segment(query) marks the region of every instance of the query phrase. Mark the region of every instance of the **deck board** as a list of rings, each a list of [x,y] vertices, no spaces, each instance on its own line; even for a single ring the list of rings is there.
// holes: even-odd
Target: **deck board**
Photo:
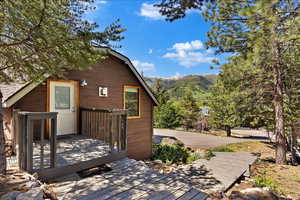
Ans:
[[[164,199],[173,200],[181,198],[187,200],[197,197],[198,200],[206,199],[206,195],[197,189],[193,189],[191,185],[176,180],[175,174],[163,175],[147,167],[144,163],[129,159],[126,158],[113,162],[109,164],[113,171],[106,172],[102,174],[77,180],[69,180],[62,177],[62,181],[57,180],[51,184],[54,188],[54,190],[57,194],[59,199],[69,200],[73,199],[84,200],[92,200],[96,199],[103,200],[107,199],[118,200],[123,200],[132,199],[130,200],[145,199],[157,200]]]

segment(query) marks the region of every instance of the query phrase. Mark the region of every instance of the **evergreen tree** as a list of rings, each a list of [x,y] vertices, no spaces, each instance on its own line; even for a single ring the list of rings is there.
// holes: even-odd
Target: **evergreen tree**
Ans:
[[[169,128],[171,129],[176,128],[180,126],[181,117],[176,108],[173,104],[173,102],[169,100],[169,101],[164,104],[161,105],[157,108],[155,108],[155,127],[160,128]]]
[[[276,163],[281,164],[286,163],[287,139],[285,131],[285,112],[284,105],[286,81],[289,77],[284,73],[292,69],[299,68],[299,57],[294,57],[294,63],[290,62],[292,52],[299,52],[300,38],[300,12],[300,3],[296,0],[272,0],[268,1],[262,0],[247,0],[243,1],[229,0],[225,0],[211,1],[202,8],[203,1],[199,0],[168,0],[163,2],[159,5],[162,14],[166,15],[170,19],[177,19],[183,17],[185,12],[190,8],[204,9],[203,15],[207,20],[211,22],[211,29],[208,33],[209,40],[207,43],[208,46],[216,49],[216,53],[233,53],[237,56],[240,56],[246,63],[246,65],[253,65],[259,76],[253,81],[263,83],[259,85],[251,85],[253,90],[259,88],[257,92],[262,93],[266,99],[272,99],[273,112],[274,116],[274,130],[276,137]]]
[[[200,115],[200,110],[196,100],[193,95],[192,91],[188,89],[185,92],[185,94],[182,99],[180,105],[181,109],[180,113],[182,117],[182,121],[181,122],[183,126],[187,130],[193,127],[198,119]]]

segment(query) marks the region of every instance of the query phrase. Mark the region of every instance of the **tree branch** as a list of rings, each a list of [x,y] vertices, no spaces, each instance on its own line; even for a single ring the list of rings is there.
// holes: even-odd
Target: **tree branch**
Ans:
[[[36,25],[32,28],[30,30],[27,38],[21,40],[16,42],[8,43],[4,43],[0,44],[0,48],[1,47],[18,46],[23,44],[28,41],[30,41],[32,33],[33,33],[33,31],[40,27],[44,19],[46,9],[47,5],[47,0],[44,0],[44,5],[40,19],[37,25]],[[1,34],[1,36],[6,37],[12,39],[14,39],[9,36]],[[16,40],[15,38],[14,40]]]

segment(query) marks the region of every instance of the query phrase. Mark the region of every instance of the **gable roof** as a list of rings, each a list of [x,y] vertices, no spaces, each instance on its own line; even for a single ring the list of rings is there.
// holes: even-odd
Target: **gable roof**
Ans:
[[[156,98],[149,87],[146,82],[139,73],[136,69],[132,63],[129,58],[122,54],[114,50],[107,48],[109,53],[114,56],[124,61],[129,67],[133,73],[142,85],[155,104],[157,105],[159,104]]]
[[[4,108],[10,107],[16,103],[19,100],[31,91],[43,81],[39,81],[41,82],[31,82],[20,84],[16,83],[8,84],[0,84],[0,89],[2,93],[3,97],[2,99],[3,105]],[[130,69],[141,84],[143,86],[147,93],[156,105],[158,105],[158,102],[151,90],[145,81],[139,73],[131,62],[129,58],[122,54],[116,51],[109,48],[102,48],[105,49],[111,55],[116,57],[124,62]],[[45,76],[45,80],[47,77],[49,76]]]

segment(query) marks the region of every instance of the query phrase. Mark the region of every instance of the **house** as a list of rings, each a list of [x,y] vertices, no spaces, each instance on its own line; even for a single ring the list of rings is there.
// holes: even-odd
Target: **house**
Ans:
[[[14,134],[13,117],[14,110],[34,112],[58,112],[57,119],[57,136],[61,137],[73,134],[80,134],[81,121],[79,114],[81,108],[110,109],[127,109],[127,154],[130,158],[139,159],[146,159],[151,156],[152,148],[153,122],[153,108],[157,105],[157,101],[148,86],[127,57],[113,50],[109,49],[107,59],[91,68],[83,71],[71,71],[65,74],[65,80],[60,80],[48,78],[41,82],[37,83],[33,82],[25,84],[0,85],[0,88],[3,94],[4,122],[5,135],[7,139],[15,140]],[[38,139],[39,123],[34,123],[34,137]]]

